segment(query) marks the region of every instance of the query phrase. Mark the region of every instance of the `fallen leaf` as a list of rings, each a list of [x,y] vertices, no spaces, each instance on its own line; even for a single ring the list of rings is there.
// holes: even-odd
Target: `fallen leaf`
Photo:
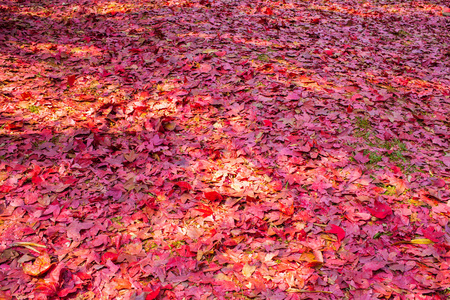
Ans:
[[[43,274],[49,270],[52,266],[51,259],[47,252],[38,257],[31,263],[24,263],[22,267],[25,274],[32,276],[39,276]]]
[[[382,219],[386,218],[387,216],[392,214],[392,209],[386,204],[379,202],[381,201],[375,200],[373,208],[367,208],[372,215],[377,218]]]
[[[113,281],[116,285],[115,284],[115,289],[119,290],[126,289],[130,289],[132,288],[132,284],[126,279],[118,278],[114,278]]]
[[[401,241],[393,243],[392,245],[407,244],[434,244],[434,242],[429,239],[412,239],[414,240],[406,241]]]
[[[157,298],[160,293],[160,288],[158,288],[153,291],[149,292],[146,296],[145,300],[153,300]]]
[[[220,201],[223,200],[222,194],[221,196],[218,192],[214,191],[211,191],[213,192],[205,192],[204,194],[205,198],[211,201],[218,201],[216,200]]]
[[[345,238],[345,231],[340,227],[336,225],[332,224],[331,225],[331,229],[325,232],[329,233],[336,234],[338,238],[338,241],[343,241],[341,240]]]
[[[192,190],[192,188],[190,184],[186,182],[180,181],[179,182],[175,182],[174,184],[183,190],[190,191],[188,190]]]
[[[247,263],[243,266],[242,273],[243,275],[248,278],[251,277],[251,276],[254,272],[256,270],[256,266],[252,266]]]
[[[67,82],[67,83],[69,87],[73,87],[76,79],[76,76],[74,75],[70,75],[69,77],[68,75]]]
[[[109,260],[114,261],[112,262],[116,261],[119,255],[118,253],[112,252],[107,252],[103,254],[101,258],[102,264],[104,264]]]

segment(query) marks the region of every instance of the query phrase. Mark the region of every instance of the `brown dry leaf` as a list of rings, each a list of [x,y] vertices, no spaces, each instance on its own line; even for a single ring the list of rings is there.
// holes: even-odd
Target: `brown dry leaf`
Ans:
[[[0,253],[0,263],[3,263],[13,259],[17,257],[18,257],[19,253],[16,251],[12,249],[7,249]]]
[[[247,263],[246,263],[243,268],[242,272],[244,276],[248,278],[253,274],[256,269],[256,266],[251,266]]]
[[[163,125],[164,129],[168,131],[172,131],[175,130],[175,129],[177,125],[175,121],[172,121],[168,122],[164,122]]]
[[[124,154],[124,158],[129,162],[133,162],[137,157],[138,155],[134,152],[136,151],[132,150],[129,152]]]

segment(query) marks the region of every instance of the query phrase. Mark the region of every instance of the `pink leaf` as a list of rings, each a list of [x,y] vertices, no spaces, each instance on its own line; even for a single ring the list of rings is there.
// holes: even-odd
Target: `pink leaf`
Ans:
[[[448,167],[450,167],[450,156],[445,156],[441,158],[442,162]]]
[[[450,16],[450,8],[446,8],[448,7],[444,8],[443,7],[442,14],[444,16]]]
[[[427,238],[430,240],[434,242],[439,242],[440,238],[444,235],[444,233],[436,231],[435,230],[434,228],[430,226],[431,227],[425,228],[427,229],[422,229],[422,232],[425,238]]]
[[[94,225],[94,223],[92,222],[86,222],[82,223],[77,221],[73,221],[67,228],[67,237],[72,239],[75,240],[80,240],[81,238],[81,236],[80,231],[92,228]]]
[[[286,100],[299,100],[300,98],[299,94],[298,94],[294,92],[290,92],[286,97]]]
[[[358,162],[363,164],[367,163],[370,159],[369,160],[369,155],[363,155],[362,152],[358,152],[358,153],[354,155],[354,159]]]

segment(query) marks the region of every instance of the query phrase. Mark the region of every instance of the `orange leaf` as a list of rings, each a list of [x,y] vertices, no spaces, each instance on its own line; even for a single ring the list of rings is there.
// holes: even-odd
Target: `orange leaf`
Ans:
[[[115,289],[119,290],[126,289],[131,289],[132,285],[128,280],[119,278],[117,278],[113,280],[116,284]]]
[[[25,274],[32,276],[39,276],[43,274],[49,270],[52,266],[51,260],[48,254],[46,253],[45,253],[36,258],[36,260],[32,263],[27,263],[23,265],[23,270]]]

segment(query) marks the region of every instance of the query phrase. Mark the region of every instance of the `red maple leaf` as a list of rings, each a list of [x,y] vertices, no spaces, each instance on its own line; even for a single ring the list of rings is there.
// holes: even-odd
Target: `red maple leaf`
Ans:
[[[104,264],[108,261],[106,260],[116,261],[118,257],[118,253],[111,252],[107,252],[103,254],[101,258],[102,263]]]
[[[326,233],[336,234],[338,239],[338,241],[342,241],[342,239],[344,239],[346,234],[344,230],[340,227],[336,225],[332,224],[331,225],[331,229],[325,232],[328,232]]]
[[[74,75],[70,75],[69,77],[68,75],[67,82],[67,83],[69,87],[73,87],[74,85],[75,79],[76,81],[76,76]]]
[[[388,215],[392,214],[392,209],[386,204],[379,202],[381,201],[375,200],[374,207],[375,208],[367,208],[372,215],[380,219],[382,219],[388,216]]]
[[[202,217],[206,218],[207,217],[213,214],[213,212],[211,208],[207,206],[204,205],[200,205],[199,207],[194,210],[196,210],[202,213]]]
[[[269,120],[263,120],[263,122],[264,126],[271,127],[272,127],[272,122]]]
[[[147,295],[145,299],[146,300],[150,300],[157,299],[155,298],[159,295],[160,291],[160,288],[155,289],[157,290],[152,291],[149,293]]]
[[[213,192],[205,192],[204,194],[205,198],[211,201],[212,201],[221,200],[219,201],[223,200],[222,194],[221,196],[218,192],[214,191],[211,191]]]
[[[437,231],[432,227],[431,226],[425,229],[422,229],[422,232],[425,238],[427,238],[432,241],[437,243],[444,234],[445,233]]]
[[[175,182],[174,184],[179,187],[179,188],[183,190],[183,189],[188,191],[193,189],[192,188],[192,187],[189,183],[182,181],[178,182]]]

